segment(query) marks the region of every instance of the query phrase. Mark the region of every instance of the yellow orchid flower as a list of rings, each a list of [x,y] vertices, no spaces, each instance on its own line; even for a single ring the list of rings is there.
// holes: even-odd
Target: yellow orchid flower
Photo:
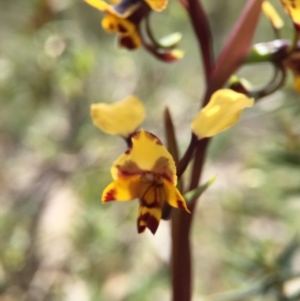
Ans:
[[[148,23],[146,32],[140,29],[140,24],[142,20],[146,18],[152,10],[159,12],[165,9],[169,0],[112,0],[114,4],[110,5],[102,0],[83,0],[88,4],[100,11],[106,13],[106,15],[102,21],[102,28],[109,33],[117,33],[119,40],[119,46],[132,50],[136,49],[143,45],[147,51],[159,59],[165,62],[174,62],[182,58],[184,53],[178,49],[174,49],[177,45],[181,38],[181,35],[177,33],[170,35],[159,41],[156,40]],[[144,38],[144,34],[148,35]]]
[[[132,50],[141,47],[141,40],[139,28],[139,25],[142,19],[148,15],[151,9],[144,1],[129,1],[123,0],[114,5],[110,5],[104,1],[100,0],[83,0],[88,4],[97,9],[107,14],[107,15],[102,21],[102,25],[103,29],[110,33],[116,33],[119,38],[119,42],[120,46]]]
[[[286,11],[290,16],[292,20],[298,31],[299,31],[300,27],[300,0],[281,0],[281,2],[284,7]]]
[[[162,214],[162,209],[165,202],[173,207],[182,209],[189,212],[184,199],[176,187],[177,182],[176,169],[174,161],[171,155],[156,136],[148,132],[142,130],[131,135],[131,147],[115,161],[111,169],[112,177],[114,181],[105,188],[102,197],[102,202],[105,203],[112,201],[129,201],[135,199],[139,199],[140,205],[137,223],[138,234],[144,231],[147,227],[154,235],[158,227]]]
[[[141,101],[137,97],[131,96],[113,104],[109,104],[101,103],[91,105],[91,115],[94,125],[106,133],[113,135],[119,135],[125,137],[129,137],[135,131],[145,118],[145,112],[144,107]]]
[[[254,103],[254,99],[249,98],[243,94],[234,91],[229,89],[220,89],[213,94],[209,102],[198,114],[194,119],[191,125],[192,130],[195,135],[200,139],[207,137],[211,137],[217,134],[226,130],[235,124],[238,120],[243,110],[247,107],[251,107]]]

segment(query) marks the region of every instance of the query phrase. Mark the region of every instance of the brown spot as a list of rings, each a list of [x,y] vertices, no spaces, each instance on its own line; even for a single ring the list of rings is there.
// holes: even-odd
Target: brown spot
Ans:
[[[123,36],[125,37],[121,37],[120,42],[120,46],[126,48],[130,50],[134,50],[134,49],[138,48],[138,45],[135,44],[133,40],[130,36]]]
[[[290,0],[291,5],[293,9],[296,9],[297,8],[296,1],[294,0]]]
[[[177,200],[177,204],[178,208],[186,210],[185,209],[184,202],[181,200]]]
[[[112,201],[115,201],[116,199],[116,190],[114,189],[110,189],[112,190],[108,191],[103,200],[104,203]]]
[[[118,170],[118,177],[129,176],[139,174],[143,173],[142,172],[139,168],[136,163],[130,160],[128,160],[122,165],[115,165],[115,166]]]
[[[127,31],[127,29],[123,26],[120,24],[117,25],[118,29],[118,32],[122,33],[126,33]]]
[[[153,233],[151,234],[155,234],[159,224],[159,221],[153,216],[148,212],[146,214],[140,215],[137,221],[138,234],[139,233],[145,232],[144,231],[146,227]],[[140,224],[143,220],[143,223],[146,223],[146,226]]]

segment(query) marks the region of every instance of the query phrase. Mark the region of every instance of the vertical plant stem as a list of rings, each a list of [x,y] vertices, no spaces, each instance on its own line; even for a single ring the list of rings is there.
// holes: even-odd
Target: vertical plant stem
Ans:
[[[189,14],[199,45],[203,66],[204,64],[204,72],[207,85],[209,80],[212,71],[214,59],[213,54],[212,39],[211,32],[207,16],[204,10],[200,1],[198,0],[187,0],[188,4],[188,10]]]
[[[173,301],[190,301],[192,296],[192,265],[190,239],[190,232],[194,211],[191,207],[191,215],[178,209],[174,214],[172,220],[172,275]],[[209,24],[207,16],[199,0],[181,0],[188,12],[199,44],[200,52],[200,56],[203,64],[206,83],[209,87],[209,81],[213,67],[213,55],[212,38]],[[205,154],[208,143],[207,139],[197,142],[193,136],[192,137],[190,144],[185,155],[182,159],[179,164],[178,176],[181,177],[187,166],[196,147],[196,155],[194,160],[193,175],[190,187],[197,187],[201,174],[203,166]],[[191,205],[195,207],[195,200]],[[205,103],[205,99],[202,104]]]
[[[181,210],[175,210],[172,220],[172,280],[173,294],[172,301],[190,301],[192,294],[192,263],[190,241],[190,233],[196,200],[192,200],[190,204],[191,215]],[[198,142],[195,156],[191,182],[189,188],[192,189],[197,187],[200,179],[205,159],[206,150],[208,145],[209,139],[204,139]]]
[[[199,182],[201,177],[204,164],[205,160],[206,151],[208,146],[211,139],[205,138],[207,139],[202,139],[199,143],[197,147],[194,162],[193,164],[192,175],[189,190],[191,190],[197,187],[198,187]],[[192,200],[190,205],[190,209],[193,210],[196,204],[197,198],[193,200]]]
[[[191,138],[190,143],[185,153],[181,159],[178,163],[177,170],[177,175],[179,179],[181,178],[192,158],[193,154],[198,142],[196,136],[192,134]]]
[[[172,222],[172,286],[173,290],[172,291],[173,296],[172,297],[172,301],[187,301],[191,300],[192,290],[192,286],[191,255],[189,234],[190,226],[192,219],[191,215],[187,213],[180,210],[173,211]]]

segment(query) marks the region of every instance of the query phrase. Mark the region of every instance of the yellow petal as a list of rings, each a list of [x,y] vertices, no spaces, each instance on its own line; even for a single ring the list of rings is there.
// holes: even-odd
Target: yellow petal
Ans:
[[[106,1],[98,0],[84,0],[86,3],[99,10],[103,12],[109,11],[110,9],[110,5],[105,2]]]
[[[168,3],[168,0],[145,0],[145,1],[150,7],[152,9],[159,12],[165,9]]]
[[[145,111],[143,105],[140,100],[133,96],[131,96],[121,101],[113,104],[100,103],[91,105],[91,114],[94,125],[98,127],[101,130],[109,134],[114,135],[119,135],[127,137],[135,131],[145,118]]]
[[[282,3],[285,9],[290,16],[294,23],[300,26],[300,0],[281,0]]]
[[[124,17],[114,9],[115,8],[104,1],[100,0],[84,0],[86,3],[99,10],[100,11],[105,12],[118,17]]]
[[[192,130],[195,135],[200,139],[206,137],[210,137],[215,135],[226,130],[235,124],[238,120],[242,112],[242,110],[253,105],[255,99],[251,99],[242,94],[229,89],[222,89],[215,92],[212,96],[209,102],[198,114],[194,119],[191,125]]]
[[[148,171],[168,179],[176,186],[177,180],[175,163],[171,155],[158,138],[152,134],[143,130],[138,132],[133,134],[131,138],[132,143],[132,147],[119,157],[114,163],[111,171],[113,179],[117,179],[121,175],[142,173]]]
[[[167,180],[164,180],[164,186],[166,195],[166,199],[167,203],[173,207],[182,209],[190,213],[190,212],[187,207],[185,199],[183,197],[177,188],[171,183]]]
[[[115,16],[108,14],[110,15],[108,15],[102,19],[102,28],[106,31],[110,33],[117,32],[118,32],[118,25],[117,18]]]
[[[268,17],[272,24],[274,28],[279,29],[283,27],[284,23],[283,21],[273,6],[269,1],[263,1],[262,5],[262,9],[265,15]]]
[[[132,200],[139,197],[140,191],[140,176],[138,175],[129,175],[131,176],[126,176],[118,179],[108,185],[104,190],[102,196],[102,202],[105,203],[112,201],[127,201]]]
[[[139,210],[139,214],[137,222],[138,233],[140,233],[144,232],[147,227],[153,234],[155,234],[156,230],[157,230],[162,213],[162,209],[157,207],[152,208],[148,208],[143,206],[141,206]]]

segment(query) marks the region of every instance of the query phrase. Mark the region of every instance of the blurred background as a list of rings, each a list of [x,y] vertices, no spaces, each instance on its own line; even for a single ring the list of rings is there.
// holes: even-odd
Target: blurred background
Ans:
[[[178,2],[171,1],[165,12],[151,16],[154,31],[158,38],[177,31],[183,33],[181,47],[187,55],[180,62],[173,64],[160,63],[143,49],[131,52],[117,48],[116,36],[105,33],[100,26],[102,14],[79,0],[0,0],[0,289],[0,301],[136,301],[171,300],[168,263],[170,254],[169,222],[162,221],[155,237],[148,232],[141,235],[136,234],[137,203],[133,202],[102,205],[99,200],[103,189],[111,180],[110,166],[127,147],[121,139],[106,135],[93,126],[89,114],[90,104],[98,102],[115,102],[133,93],[144,101],[148,117],[142,126],[164,140],[163,111],[167,105],[173,116],[182,154],[189,141],[189,124],[199,108],[199,100],[205,89],[197,45],[187,14]],[[293,91],[293,78],[290,73],[285,87],[245,112],[238,125],[214,138],[209,150],[203,181],[217,174],[217,180],[200,199],[192,232],[194,268],[194,300],[300,300],[300,252],[298,240],[300,221],[300,109],[299,94]],[[203,1],[211,23],[216,56],[220,50],[246,1],[227,0],[221,1]],[[242,68],[238,73],[258,86],[268,81],[274,71],[267,63]],[[254,42],[274,41],[273,31],[267,19],[262,15]],[[286,22],[282,35],[285,39],[293,37],[292,26],[277,0],[273,0]]]

